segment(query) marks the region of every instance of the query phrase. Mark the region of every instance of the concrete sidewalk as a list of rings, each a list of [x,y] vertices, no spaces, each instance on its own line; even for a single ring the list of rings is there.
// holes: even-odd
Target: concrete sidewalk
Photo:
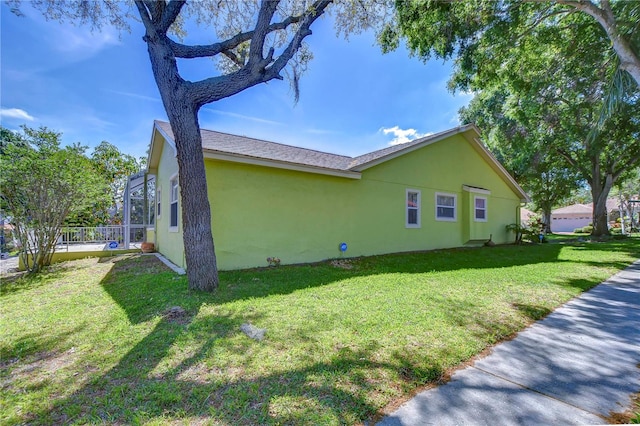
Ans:
[[[604,418],[613,412],[621,412],[631,408],[630,395],[640,391],[640,261],[636,261],[633,265],[561,307],[545,318],[523,331],[513,340],[497,345],[490,355],[455,373],[447,384],[422,392],[377,424],[379,425],[479,425],[604,424]]]

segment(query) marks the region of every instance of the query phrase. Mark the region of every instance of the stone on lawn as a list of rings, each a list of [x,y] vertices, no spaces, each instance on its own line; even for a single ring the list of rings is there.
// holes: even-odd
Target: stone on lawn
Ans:
[[[258,328],[249,323],[245,323],[240,326],[241,331],[245,333],[249,338],[259,341],[263,340],[266,330],[267,329],[264,329]]]

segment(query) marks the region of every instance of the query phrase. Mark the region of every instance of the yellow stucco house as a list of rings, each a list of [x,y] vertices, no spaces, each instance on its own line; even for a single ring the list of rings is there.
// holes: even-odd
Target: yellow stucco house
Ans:
[[[219,269],[231,269],[266,266],[268,257],[277,257],[285,264],[311,262],[334,258],[456,247],[484,242],[491,238],[496,243],[508,243],[512,238],[505,229],[506,225],[519,222],[521,203],[527,201],[527,195],[479,140],[479,131],[474,125],[467,125],[356,157],[350,157],[207,130],[201,130],[209,198],[212,209],[212,227]],[[157,250],[178,266],[185,267],[182,233],[180,186],[173,133],[168,122],[154,121],[147,172],[156,175],[156,211],[154,241]]]

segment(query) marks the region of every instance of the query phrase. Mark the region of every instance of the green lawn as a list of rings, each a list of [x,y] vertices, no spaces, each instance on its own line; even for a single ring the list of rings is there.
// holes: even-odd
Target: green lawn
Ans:
[[[352,424],[372,419],[392,403],[409,396],[416,388],[446,378],[448,370],[550,312],[554,308],[640,258],[640,239],[602,243],[550,244],[450,250],[371,257],[349,262],[280,267],[221,273],[221,287],[216,294],[189,293],[185,278],[176,276],[152,256],[131,255],[113,259],[90,259],[60,264],[41,277],[3,281],[0,298],[1,424],[33,423],[260,424]],[[238,328],[245,321],[267,330],[264,341],[249,340]],[[177,318],[164,314],[172,306],[182,306],[189,315]]]

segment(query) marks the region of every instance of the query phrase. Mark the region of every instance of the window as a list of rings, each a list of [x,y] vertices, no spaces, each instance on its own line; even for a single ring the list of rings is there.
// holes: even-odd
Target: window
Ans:
[[[161,187],[158,187],[156,193],[156,216],[158,219],[161,215]]]
[[[173,231],[177,231],[178,225],[178,179],[176,175],[170,181],[170,212],[169,229]]]
[[[457,219],[456,203],[457,198],[455,194],[436,193],[436,220],[445,221],[456,221]]]
[[[420,228],[420,191],[407,189],[406,192],[406,228]]]
[[[475,212],[474,216],[474,220],[480,222],[487,222],[487,198],[483,197],[476,196],[474,199]]]

